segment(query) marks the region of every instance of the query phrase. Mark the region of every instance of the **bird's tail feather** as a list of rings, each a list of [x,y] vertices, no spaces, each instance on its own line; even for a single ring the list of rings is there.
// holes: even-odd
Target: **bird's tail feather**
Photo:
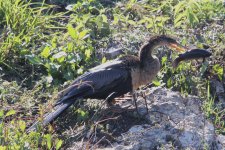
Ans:
[[[59,105],[55,106],[54,111],[50,113],[45,116],[43,121],[42,122],[38,121],[35,122],[32,126],[27,129],[27,132],[35,131],[37,128],[39,123],[40,124],[43,126],[47,125],[49,123],[55,119],[64,111],[74,103],[74,101],[70,100],[67,101]]]

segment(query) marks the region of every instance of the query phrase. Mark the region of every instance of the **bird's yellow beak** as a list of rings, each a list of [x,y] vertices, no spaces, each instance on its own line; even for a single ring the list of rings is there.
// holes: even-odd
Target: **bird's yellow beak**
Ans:
[[[177,43],[176,44],[172,43],[168,45],[170,46],[168,47],[170,47],[180,52],[184,52],[188,49],[187,48]]]

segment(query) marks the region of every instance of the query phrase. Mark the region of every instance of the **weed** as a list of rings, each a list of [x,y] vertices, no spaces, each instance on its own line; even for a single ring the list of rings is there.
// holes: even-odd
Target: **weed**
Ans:
[[[223,27],[219,21],[224,21],[225,9],[221,0],[203,0],[199,1],[191,0],[184,0],[176,1],[172,0],[164,1],[159,1],[153,0],[143,1],[131,0],[127,1],[111,2],[114,4],[104,6],[100,0],[80,0],[75,3],[70,11],[62,12],[53,11],[56,6],[43,3],[33,3],[32,1],[14,0],[0,0],[0,73],[1,77],[0,82],[0,104],[2,109],[0,111],[0,149],[34,149],[40,147],[44,149],[59,149],[65,141],[60,140],[58,135],[48,130],[47,133],[41,129],[36,132],[25,133],[25,130],[31,121],[25,122],[23,118],[33,116],[39,113],[41,120],[46,108],[43,104],[50,100],[50,105],[54,101],[61,84],[66,80],[70,81],[79,75],[83,74],[86,70],[95,65],[106,61],[105,57],[102,58],[98,55],[113,43],[117,43],[121,47],[129,54],[136,54],[141,44],[146,40],[146,36],[157,34],[170,34],[178,36],[182,44],[187,45],[196,45],[202,49],[205,45],[211,48],[214,55],[209,63],[204,63],[199,69],[190,62],[181,63],[175,71],[172,67],[170,61],[177,57],[169,52],[165,52],[163,48],[156,52],[157,55],[161,55],[162,69],[157,78],[153,83],[157,86],[165,86],[174,90],[180,91],[184,94],[193,94],[202,97],[204,102],[204,110],[207,117],[212,119],[216,126],[217,132],[224,133],[224,110],[217,108],[215,100],[209,94],[207,90],[208,81],[204,77],[207,71],[211,73],[207,77],[215,75],[219,77],[220,81],[224,81],[224,69],[222,64],[219,60],[223,59],[222,53],[224,48],[223,44],[225,39],[223,32]],[[86,110],[81,108],[76,111],[76,121],[83,122],[88,120],[90,113]],[[72,1],[62,1],[67,4]]]

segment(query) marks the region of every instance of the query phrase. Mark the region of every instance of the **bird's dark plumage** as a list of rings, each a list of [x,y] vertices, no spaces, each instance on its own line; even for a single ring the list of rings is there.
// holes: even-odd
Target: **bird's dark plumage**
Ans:
[[[105,63],[94,68],[93,68],[81,76],[76,79],[69,88],[62,91],[61,95],[64,96],[55,104],[58,105],[68,100],[76,98],[94,98],[103,99],[107,98],[108,95],[112,93],[112,91],[117,93],[118,96],[122,95],[132,90],[132,84],[130,72],[131,70],[131,66],[137,65],[139,64],[139,60],[137,57],[133,56],[124,56],[114,61]]]
[[[78,99],[87,98],[106,99],[109,95],[113,94],[113,97],[117,97],[127,93],[135,90],[141,85],[149,83],[156,75],[160,69],[160,64],[158,58],[152,56],[152,49],[160,45],[167,45],[174,44],[176,49],[178,44],[174,39],[164,35],[151,38],[140,50],[139,57],[130,55],[125,56],[98,66],[91,69],[76,79],[68,88],[59,93],[60,98],[55,105],[55,109],[50,113],[46,115],[42,124],[45,125],[52,121],[56,118],[65,110],[71,105]],[[31,131],[36,129],[38,122],[36,122],[27,130]]]
[[[83,98],[88,98],[105,99],[113,92],[115,92],[115,97],[120,96],[128,92],[134,90],[132,89],[131,70],[131,66],[136,66],[140,63],[138,57],[132,56],[125,56],[110,62],[108,62],[91,69],[79,77],[66,89],[62,91],[59,95],[61,98],[56,102],[55,107],[55,111],[47,115],[42,123],[44,125],[49,123],[57,117],[66,109],[75,102],[75,100]],[[32,130],[36,128],[37,122],[31,126],[28,130]]]

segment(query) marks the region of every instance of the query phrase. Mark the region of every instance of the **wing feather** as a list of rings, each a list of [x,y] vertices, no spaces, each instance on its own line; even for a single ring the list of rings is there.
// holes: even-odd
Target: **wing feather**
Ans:
[[[96,71],[91,72],[87,72],[83,75],[75,80],[72,85],[71,85],[66,89],[64,90],[63,97],[58,101],[56,105],[57,105],[67,100],[71,100],[71,98],[73,98],[90,97],[99,93],[103,93],[102,94],[115,88],[119,84],[127,79],[129,74],[128,75],[128,71],[120,68],[109,68],[105,70],[103,69]]]

